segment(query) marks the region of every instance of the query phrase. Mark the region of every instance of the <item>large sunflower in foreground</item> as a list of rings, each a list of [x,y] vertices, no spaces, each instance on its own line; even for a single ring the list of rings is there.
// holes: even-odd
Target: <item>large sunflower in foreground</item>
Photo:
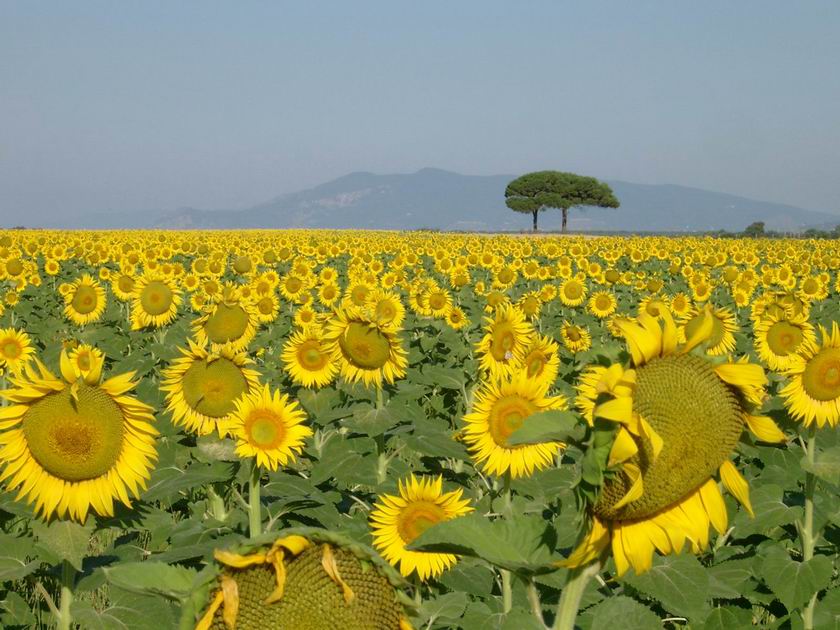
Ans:
[[[286,370],[290,375],[295,383],[307,388],[324,387],[333,381],[338,371],[338,364],[334,359],[332,353],[322,339],[320,327],[313,325],[295,332],[291,335],[284,346],[281,357]]]
[[[28,362],[34,355],[34,350],[29,336],[26,332],[12,328],[0,329],[0,368],[4,368],[13,375],[20,373]]]
[[[820,327],[821,343],[805,341],[787,371],[790,380],[780,393],[784,400],[785,405],[793,417],[801,421],[806,427],[814,423],[820,428],[826,424],[835,427],[840,419],[840,327],[833,321],[830,334],[824,327]]]
[[[138,330],[145,328],[159,328],[169,324],[176,318],[178,308],[181,303],[181,293],[174,281],[158,274],[145,274],[136,280],[131,307],[131,314],[132,330]]]
[[[106,308],[106,299],[105,292],[101,285],[89,275],[85,274],[70,284],[69,290],[63,295],[65,303],[64,314],[69,320],[78,325],[83,325],[99,320]]]
[[[480,355],[479,366],[495,378],[509,376],[518,370],[530,345],[534,331],[533,326],[527,322],[523,313],[517,308],[509,304],[504,304],[497,307],[493,317],[485,317],[483,329],[485,333],[477,346],[477,350]]]
[[[401,345],[396,328],[379,324],[374,315],[362,309],[349,307],[339,309],[327,323],[324,332],[324,341],[339,364],[342,376],[350,382],[362,381],[366,386],[373,385],[380,387],[384,381],[392,384],[396,379],[405,377],[407,365],[407,356]]]
[[[196,630],[262,630],[272,628],[293,628],[303,630],[412,630],[405,611],[412,603],[402,590],[407,586],[400,576],[371,550],[331,532],[310,528],[298,528],[284,532],[281,536],[264,537],[236,551],[215,550],[214,555],[219,571],[212,578],[209,605],[196,626]]]
[[[11,378],[12,388],[1,393],[13,405],[0,410],[0,460],[4,465],[0,479],[9,490],[17,490],[17,498],[35,504],[35,510],[48,519],[54,514],[61,518],[68,514],[70,518],[83,522],[91,508],[102,517],[114,514],[113,501],[117,499],[130,507],[130,497],[137,497],[145,486],[157,457],[155,440],[158,433],[153,424],[152,408],[126,394],[137,384],[132,381],[133,371],[102,381],[103,357],[91,354],[89,364],[72,361],[65,350],[61,356],[61,380],[55,376],[39,361],[26,367],[22,376]]]
[[[533,471],[545,468],[552,464],[557,453],[564,446],[559,441],[527,445],[509,445],[508,440],[512,433],[518,429],[536,412],[565,408],[566,400],[561,396],[547,397],[548,384],[532,378],[523,370],[510,377],[497,380],[491,379],[483,384],[477,394],[472,411],[464,416],[466,426],[462,431],[462,438],[476,462],[481,464],[485,472],[501,476],[509,471],[512,478],[530,475]]]
[[[762,367],[742,361],[734,362],[712,357],[701,349],[714,333],[713,316],[707,312],[690,337],[680,346],[676,327],[668,313],[658,320],[644,313],[635,320],[619,320],[617,324],[628,344],[634,368],[629,370],[620,364],[590,367],[580,379],[578,404],[588,421],[602,420],[618,424],[609,456],[606,479],[589,511],[591,516],[590,531],[564,564],[574,567],[590,563],[611,546],[619,576],[632,567],[640,574],[651,567],[653,551],[678,554],[687,543],[695,554],[708,545],[710,523],[720,534],[725,531],[728,515],[714,475],[718,472],[726,488],[751,512],[748,484],[729,460],[746,426],[762,441],[782,442],[785,437],[770,418],[752,415],[752,408],[762,402],[766,380]]]
[[[462,488],[444,494],[442,487],[442,477],[422,477],[418,480],[413,474],[408,480],[399,480],[399,496],[381,495],[370,516],[374,545],[391,564],[398,568],[403,576],[408,576],[416,571],[419,578],[424,581],[431,577],[436,577],[456,563],[457,556],[447,553],[413,551],[405,548],[432,525],[466,514],[474,509],[469,506],[469,499],[462,499]]]
[[[799,359],[798,355],[799,349],[815,347],[816,338],[813,326],[809,323],[807,318],[803,314],[769,314],[754,325],[754,344],[757,356],[772,370],[782,372],[793,366]]]
[[[172,413],[173,423],[199,435],[206,435],[216,431],[220,437],[224,436],[223,426],[235,410],[237,402],[244,396],[259,389],[259,374],[254,368],[254,363],[244,352],[236,353],[227,349],[216,352],[211,352],[190,341],[188,349],[181,349],[182,356],[162,372],[161,390],[166,392],[167,409]]]

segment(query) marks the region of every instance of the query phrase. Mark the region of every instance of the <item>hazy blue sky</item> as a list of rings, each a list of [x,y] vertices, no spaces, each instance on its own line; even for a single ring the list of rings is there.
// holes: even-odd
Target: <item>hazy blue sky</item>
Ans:
[[[212,2],[208,1],[118,2],[0,0],[0,219],[107,210],[244,207],[354,171],[409,172],[429,165],[470,174],[516,173],[545,168],[577,171],[602,178],[651,183],[678,183],[840,213],[840,1],[820,1],[508,1]]]

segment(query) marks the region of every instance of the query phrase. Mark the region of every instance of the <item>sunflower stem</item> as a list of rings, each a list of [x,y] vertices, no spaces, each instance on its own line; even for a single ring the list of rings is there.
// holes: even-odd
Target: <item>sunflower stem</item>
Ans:
[[[255,457],[249,481],[249,501],[248,505],[249,511],[249,535],[252,540],[261,534],[261,498],[260,496],[261,472]]]
[[[72,622],[72,616],[70,611],[70,607],[73,600],[73,588],[75,577],[75,569],[64,559],[61,566],[61,590],[60,607],[58,612],[57,625],[57,630],[70,630]]]
[[[512,576],[511,571],[504,569],[500,569],[502,588],[503,613],[508,614],[512,608]]]
[[[591,564],[571,570],[566,583],[562,590],[556,617],[553,626],[553,630],[574,630],[575,622],[581,599],[590,578],[598,574],[601,567],[601,561],[597,560]]]
[[[816,477],[812,472],[815,462],[816,440],[816,428],[812,426],[809,431],[806,449],[806,459],[810,465],[805,478],[805,490],[804,521],[800,531],[803,561],[806,562],[813,558],[815,546],[814,517],[814,494],[817,483]],[[814,626],[814,611],[817,598],[816,591],[812,596],[802,613],[804,630],[812,630]]]

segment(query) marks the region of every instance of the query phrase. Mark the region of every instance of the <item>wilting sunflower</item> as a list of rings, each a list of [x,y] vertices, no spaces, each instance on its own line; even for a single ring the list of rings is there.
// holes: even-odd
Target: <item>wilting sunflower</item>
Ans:
[[[267,384],[261,388],[257,388],[236,401],[236,409],[221,425],[224,431],[236,439],[236,453],[242,457],[255,457],[258,465],[276,471],[279,465],[284,466],[295,458],[302,450],[304,439],[312,435],[312,430],[302,423],[307,417],[295,401],[289,401],[289,396],[276,390],[272,393]]]
[[[220,570],[212,579],[210,604],[196,626],[196,630],[262,630],[272,628],[296,628],[310,630],[412,630],[405,613],[412,603],[403,590],[408,586],[399,575],[370,549],[334,533],[313,528],[295,528],[257,541],[235,551],[215,550],[214,555]]]
[[[774,315],[769,315],[758,321],[754,327],[754,343],[756,352],[760,359],[772,370],[780,372],[786,371],[796,363],[799,358],[797,354],[801,348],[815,347],[816,341],[815,330],[804,315],[786,315],[778,313]]]
[[[34,355],[34,350],[29,336],[26,332],[12,328],[0,329],[0,368],[3,368],[13,375],[19,374]]]
[[[84,325],[88,323],[97,321],[102,315],[106,306],[106,299],[105,292],[101,285],[88,274],[86,274],[71,283],[69,291],[63,295],[65,303],[64,314],[69,320],[78,325]]]
[[[497,308],[493,317],[484,317],[484,328],[485,334],[477,346],[477,350],[480,355],[479,366],[495,378],[511,375],[521,364],[532,338],[534,331],[532,325],[527,322],[521,311],[512,305],[504,304]]]
[[[17,498],[35,504],[35,510],[48,519],[54,514],[84,522],[90,507],[101,516],[113,516],[113,502],[116,498],[130,508],[130,496],[137,497],[145,486],[157,457],[155,440],[158,433],[153,424],[152,408],[126,394],[137,384],[131,380],[134,372],[122,374],[101,382],[103,359],[90,354],[89,369],[84,370],[63,351],[60,362],[62,379],[56,378],[40,361],[27,365],[21,376],[11,378],[12,388],[2,392],[2,396],[14,405],[0,409],[0,460],[5,466],[0,478],[8,490],[18,490]]]
[[[362,381],[367,387],[372,384],[381,387],[383,380],[392,383],[398,378],[403,378],[407,367],[407,357],[394,327],[380,325],[370,313],[362,309],[348,307],[339,309],[328,322],[324,334],[324,341],[339,364],[342,376],[350,382]]]
[[[322,332],[318,326],[310,326],[304,329],[294,332],[289,338],[284,346],[281,358],[287,371],[295,383],[308,388],[326,386],[334,380],[338,371],[338,365],[326,343],[322,339]]]
[[[584,327],[573,324],[565,320],[561,328],[561,337],[563,344],[570,352],[575,353],[587,351],[591,346],[591,336],[588,330]]]
[[[172,413],[173,423],[199,435],[206,435],[216,431],[220,437],[224,436],[223,424],[229,420],[236,407],[236,403],[244,396],[259,389],[259,373],[253,368],[254,362],[243,352],[236,353],[229,349],[223,349],[218,352],[210,352],[190,340],[188,349],[181,349],[181,356],[162,372],[161,390],[166,392],[167,409]]]
[[[658,320],[644,313],[635,320],[618,320],[636,369],[626,369],[622,364],[590,367],[581,378],[577,403],[586,418],[617,423],[604,483],[589,510],[591,517],[589,532],[564,564],[575,568],[595,560],[611,545],[619,576],[632,566],[638,574],[650,568],[654,549],[664,554],[679,553],[688,541],[692,552],[698,553],[708,545],[710,523],[720,534],[726,530],[727,516],[725,505],[713,475],[718,472],[723,483],[751,514],[748,484],[729,460],[746,426],[761,440],[779,442],[785,437],[770,418],[752,415],[752,409],[762,402],[766,380],[762,367],[742,361],[732,363],[709,355],[700,348],[713,335],[713,315],[704,311],[700,325],[683,345],[679,345],[677,329],[669,314]]]
[[[833,427],[837,426],[840,415],[840,329],[837,322],[832,322],[830,334],[824,327],[820,326],[821,344],[804,340],[787,370],[790,380],[780,392],[786,406],[792,416],[808,426],[815,422],[819,428],[827,424]]]
[[[202,346],[210,345],[211,350],[218,351],[224,348],[234,351],[244,350],[256,334],[257,318],[254,307],[250,302],[242,298],[235,289],[225,288],[221,301],[209,303],[204,310],[204,314],[193,322],[193,331],[197,343]]]
[[[561,396],[547,397],[548,386],[537,381],[520,371],[511,376],[497,380],[492,378],[480,387],[472,411],[463,417],[466,425],[462,432],[462,438],[477,463],[482,464],[483,471],[500,476],[509,471],[513,478],[530,475],[534,470],[542,469],[552,464],[555,456],[564,445],[558,441],[529,445],[509,445],[508,440],[512,433],[518,429],[536,412],[565,408],[566,400]]]
[[[527,349],[521,364],[521,368],[528,377],[547,387],[552,386],[558,374],[560,362],[558,345],[555,341],[546,336],[535,334],[530,345]]]
[[[442,477],[416,477],[412,474],[409,479],[399,481],[399,496],[384,494],[380,496],[369,517],[374,541],[374,547],[382,553],[383,557],[398,569],[404,577],[416,572],[421,581],[436,577],[456,563],[457,556],[447,553],[424,552],[409,550],[405,548],[432,525],[466,514],[474,509],[469,506],[469,499],[462,499],[462,488],[445,493],[442,489]]]
[[[143,328],[159,328],[170,323],[176,318],[178,308],[181,303],[181,293],[174,281],[159,274],[146,273],[137,279],[132,300],[131,317],[133,330],[139,330]]]
[[[710,316],[712,324],[712,331],[706,342],[706,349],[709,355],[714,356],[727,354],[734,350],[736,341],[734,335],[738,329],[737,320],[733,312],[726,308],[714,308],[708,303],[700,308],[694,308],[685,324],[679,328],[680,342],[685,343],[686,340],[694,335],[703,321]]]

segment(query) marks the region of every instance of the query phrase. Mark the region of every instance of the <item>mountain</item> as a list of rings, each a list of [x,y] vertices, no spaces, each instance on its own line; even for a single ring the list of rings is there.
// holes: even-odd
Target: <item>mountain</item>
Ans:
[[[504,189],[514,175],[469,176],[427,167],[414,173],[379,175],[367,172],[356,172],[300,192],[283,195],[265,203],[243,210],[205,210],[186,208],[164,213],[133,213],[124,227],[149,227],[179,229],[204,228],[293,228],[430,229],[473,231],[513,231],[530,229],[531,216],[510,211],[504,204]],[[768,230],[797,231],[816,225],[831,226],[840,223],[838,215],[683,186],[640,184],[607,180],[622,204],[618,209],[583,208],[569,211],[569,229],[581,231],[635,231],[682,232],[724,230],[739,231],[754,221],[764,221]],[[540,229],[553,230],[560,228],[560,210],[548,210],[540,214]],[[101,227],[117,227],[121,216],[128,220],[129,215],[106,215],[98,215],[84,221],[85,228],[96,222]]]

